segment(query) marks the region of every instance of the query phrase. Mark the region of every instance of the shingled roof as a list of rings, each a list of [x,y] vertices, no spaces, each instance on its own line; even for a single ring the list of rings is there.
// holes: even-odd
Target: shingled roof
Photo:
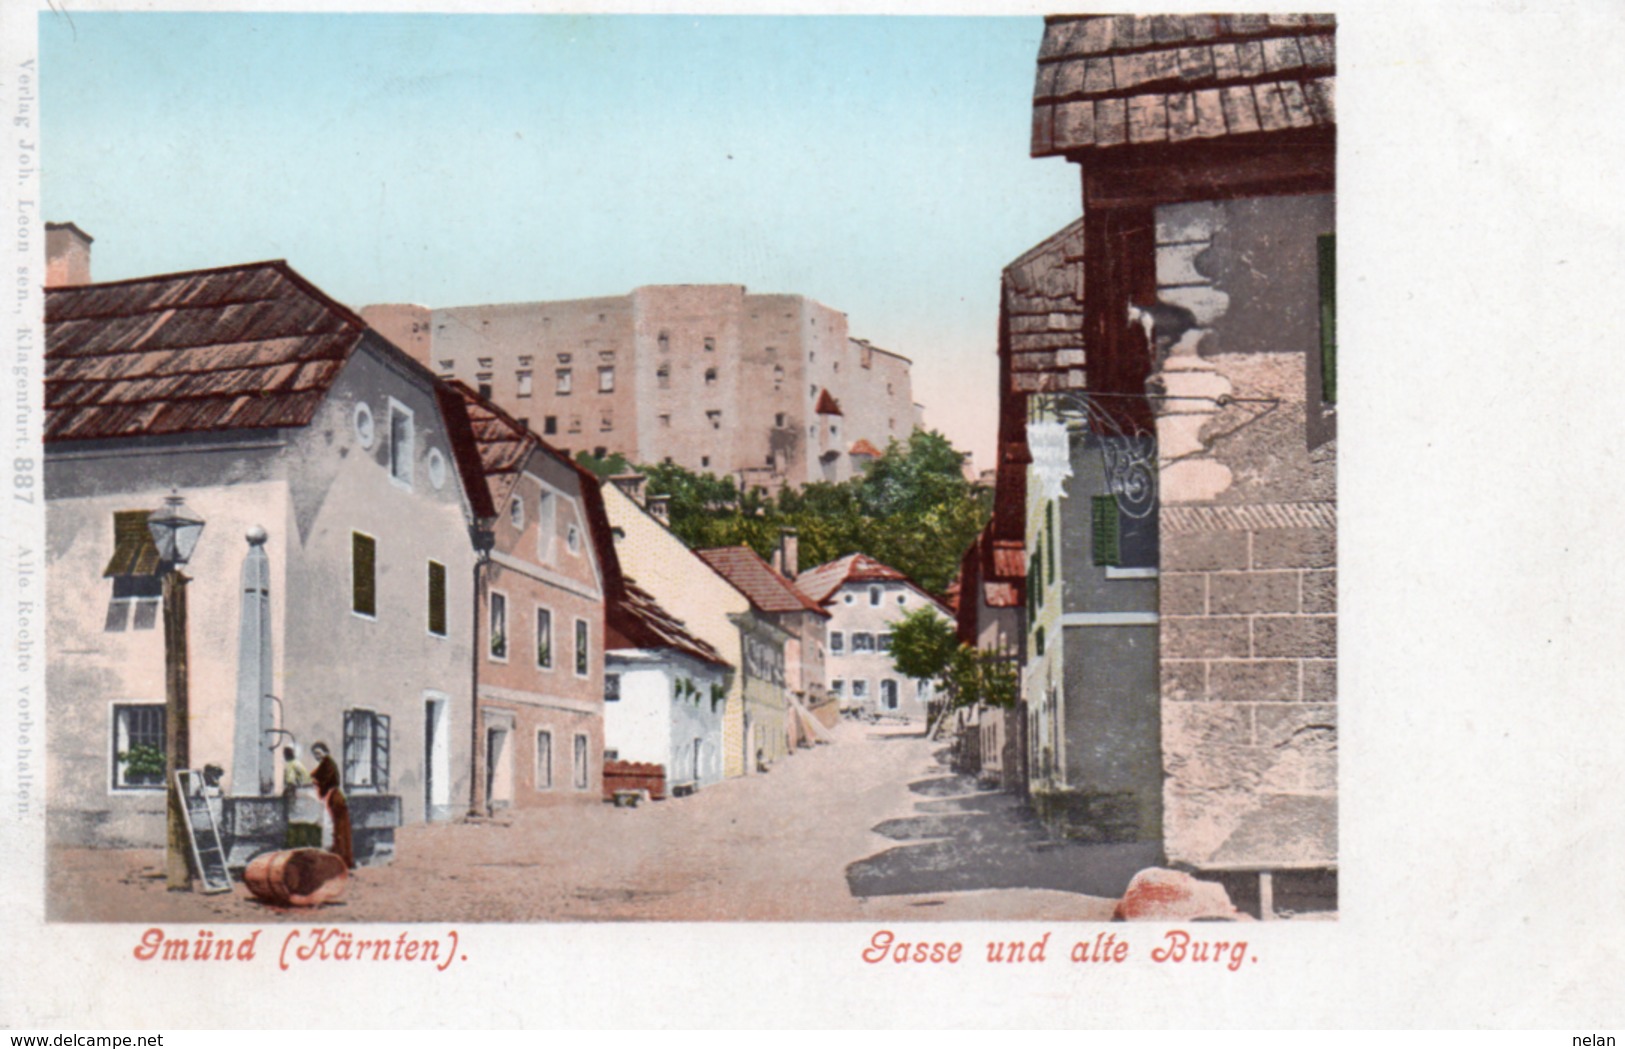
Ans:
[[[1058,16],[1047,19],[1034,94],[1032,156],[1040,157],[1136,144],[1184,142],[1334,125],[1335,17],[1331,15],[1248,15]]]
[[[53,441],[308,425],[342,367],[368,330],[364,322],[279,260],[115,282],[48,289],[46,294],[45,441]]]
[[[609,632],[608,649],[645,648],[665,648],[674,649],[701,661],[725,668],[731,666],[713,646],[689,632],[684,623],[663,609],[652,595],[635,584],[632,579],[623,577],[621,595],[610,602],[606,613]]]
[[[828,613],[808,598],[788,579],[747,546],[696,550],[696,554],[750,600],[751,604],[760,611],[772,613],[785,613],[809,611],[825,617]]]

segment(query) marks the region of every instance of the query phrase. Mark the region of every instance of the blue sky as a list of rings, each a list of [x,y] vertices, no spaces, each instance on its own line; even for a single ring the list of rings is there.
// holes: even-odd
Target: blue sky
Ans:
[[[52,221],[74,221],[94,236],[94,277],[104,280],[280,256],[348,305],[407,300],[435,306],[616,294],[646,283],[743,283],[754,291],[803,293],[849,314],[852,333],[915,359],[915,388],[928,422],[991,466],[998,273],[1007,262],[1078,215],[1080,189],[1070,164],[1028,159],[1029,104],[1041,18],[183,14],[109,13],[40,16],[45,208]]]

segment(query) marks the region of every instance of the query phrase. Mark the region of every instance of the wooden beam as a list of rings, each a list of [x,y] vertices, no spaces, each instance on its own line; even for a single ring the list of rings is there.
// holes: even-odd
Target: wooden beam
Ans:
[[[1334,192],[1336,159],[1334,129],[1314,129],[1240,139],[1224,139],[1072,151],[1067,158],[1081,166],[1086,214],[1090,208],[1146,207],[1190,201]]]

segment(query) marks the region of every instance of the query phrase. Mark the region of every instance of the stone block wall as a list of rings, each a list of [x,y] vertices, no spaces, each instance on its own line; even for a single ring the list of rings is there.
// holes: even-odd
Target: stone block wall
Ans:
[[[1198,325],[1173,346],[1157,375],[1172,396],[1158,411],[1161,470],[1160,639],[1166,856],[1170,862],[1210,869],[1273,869],[1334,866],[1337,858],[1336,559],[1335,442],[1316,430],[1329,406],[1318,402],[1317,304],[1301,263],[1332,222],[1329,197],[1193,204],[1158,210],[1158,297],[1191,309]]]

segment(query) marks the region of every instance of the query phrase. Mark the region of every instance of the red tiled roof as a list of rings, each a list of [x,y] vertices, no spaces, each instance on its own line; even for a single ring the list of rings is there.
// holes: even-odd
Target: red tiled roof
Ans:
[[[826,388],[821,390],[815,406],[815,412],[819,414],[834,415],[844,415],[838,402]]]
[[[788,579],[747,546],[696,550],[697,554],[750,600],[753,606],[764,612],[777,613],[808,611],[827,616],[827,612],[815,602],[810,600]]]
[[[1151,143],[1171,143],[1334,125],[1335,17],[1331,15],[1245,15],[1057,16],[1047,20],[1035,87],[1032,156],[1041,157],[1081,150]]]
[[[943,608],[942,602],[909,579],[905,574],[865,554],[854,553],[799,574],[795,584],[796,588],[809,599],[821,605],[825,604],[843,584],[880,581],[901,582]]]
[[[622,591],[618,598],[611,601],[606,613],[609,630],[608,649],[647,648],[666,648],[675,649],[704,662],[723,667],[730,666],[720,653],[707,642],[690,633],[684,623],[663,609],[652,595],[635,584],[632,579],[623,577]]]
[[[995,539],[993,543],[990,578],[1005,580],[1016,580],[1024,578],[1026,574],[1025,549],[1022,541]]]
[[[878,458],[881,454],[879,450],[871,443],[865,439],[860,439],[849,448],[849,454],[854,456],[863,455]]]
[[[123,281],[47,289],[46,299],[45,441],[308,425],[342,367],[369,329],[357,315],[321,292],[281,260]]]

